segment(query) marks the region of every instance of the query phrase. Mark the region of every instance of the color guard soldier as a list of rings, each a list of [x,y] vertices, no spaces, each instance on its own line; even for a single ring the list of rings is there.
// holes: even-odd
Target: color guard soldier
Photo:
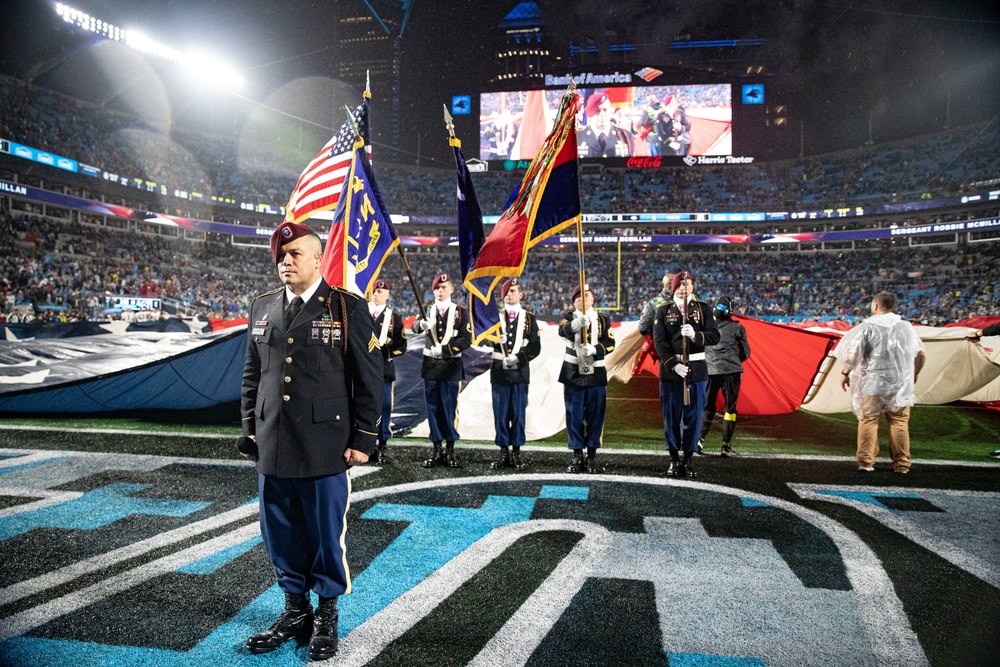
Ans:
[[[564,398],[569,447],[574,453],[573,463],[567,468],[568,472],[597,472],[596,451],[601,445],[605,416],[607,376],[605,358],[615,347],[610,318],[593,310],[594,298],[589,285],[585,285],[583,296],[579,283],[572,292],[574,310],[565,313],[559,326],[559,333],[567,342],[559,380],[564,386]],[[588,451],[584,460],[584,447]]]
[[[413,327],[413,333],[428,332],[423,353],[422,376],[424,381],[428,422],[433,449],[431,458],[425,461],[423,465],[429,468],[439,464],[451,467],[460,467],[454,455],[454,443],[460,436],[457,430],[457,402],[464,374],[462,352],[471,345],[471,326],[466,309],[452,302],[451,298],[455,288],[448,274],[440,274],[433,279],[432,288],[435,295],[435,303],[430,305],[424,317],[415,321]],[[442,441],[447,444],[442,450]]]
[[[285,222],[271,235],[270,246],[283,288],[259,296],[252,302],[249,315],[248,344],[241,394],[243,436],[236,444],[243,455],[254,460],[258,474],[261,535],[281,590],[285,592],[285,611],[268,630],[251,636],[245,645],[252,654],[269,653],[291,639],[311,636],[308,657],[319,662],[333,656],[337,649],[337,596],[352,592],[344,543],[350,488],[348,467],[365,463],[374,451],[380,416],[383,364],[373,324],[364,301],[353,294],[327,284],[321,276],[322,241],[307,225]],[[319,603],[314,616],[309,591],[318,593]]]
[[[660,358],[660,396],[664,419],[665,438],[671,461],[667,474],[671,476],[696,477],[691,461],[699,437],[701,416],[704,408],[709,371],[705,359],[705,347],[719,342],[720,336],[710,308],[703,302],[693,297],[693,281],[689,272],[681,271],[674,276],[672,283],[673,299],[658,308],[654,322],[653,335],[654,345]],[[685,386],[689,389],[690,400],[688,405],[684,405]],[[686,338],[687,363],[682,363]],[[680,459],[679,450],[683,450],[683,460]]]
[[[391,286],[387,281],[380,279],[374,283],[369,303],[369,311],[373,317],[375,330],[382,352],[384,363],[384,378],[381,426],[376,446],[375,461],[380,464],[388,463],[386,449],[392,434],[390,426],[393,403],[393,393],[395,374],[394,358],[405,353],[407,346],[406,333],[402,318],[399,313],[395,312],[386,304],[391,297]]]
[[[492,390],[492,401],[496,434],[495,442],[501,449],[501,458],[490,465],[492,469],[509,468],[522,469],[528,466],[520,459],[520,448],[525,444],[525,419],[530,375],[529,362],[540,354],[540,338],[536,319],[520,305],[523,294],[520,282],[516,277],[503,282],[500,290],[504,305],[500,315],[501,325],[501,341],[494,343],[493,359],[490,371]]]

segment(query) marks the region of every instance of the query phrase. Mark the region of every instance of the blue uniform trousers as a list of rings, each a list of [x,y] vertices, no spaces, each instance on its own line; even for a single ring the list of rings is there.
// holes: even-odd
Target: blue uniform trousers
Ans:
[[[522,447],[525,443],[525,419],[529,384],[524,384],[515,383],[507,385],[492,384],[492,401],[496,434],[495,441],[498,447]]]
[[[351,582],[346,557],[346,518],[351,487],[348,472],[335,475],[306,478],[281,478],[271,475],[259,474],[260,525],[264,548],[273,565],[278,585],[285,593],[306,594],[312,590],[322,597],[334,597],[351,592]]]
[[[390,426],[393,403],[393,395],[394,381],[384,382],[383,392],[382,415],[379,433],[379,437],[383,442],[387,442],[391,437],[391,431]]]
[[[689,383],[690,397],[690,405],[683,406],[683,384],[677,383],[660,382],[660,394],[667,451],[673,454],[681,450],[687,454],[695,451],[700,432],[701,420],[706,398],[707,380]]]
[[[601,444],[605,419],[606,399],[606,386],[590,387],[578,387],[568,384],[564,384],[564,398],[568,436],[569,448],[574,450],[586,448],[599,448]]]
[[[452,443],[460,438],[457,428],[457,402],[461,381],[444,381],[424,379],[426,399],[427,415],[431,442],[447,441]]]

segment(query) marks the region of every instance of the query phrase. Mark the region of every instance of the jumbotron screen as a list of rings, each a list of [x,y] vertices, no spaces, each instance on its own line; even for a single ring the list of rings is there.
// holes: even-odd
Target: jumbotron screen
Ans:
[[[733,156],[733,111],[732,84],[715,84],[587,87],[578,88],[582,102],[578,117],[578,154],[581,159],[624,160],[631,158],[658,157],[657,162],[678,162],[689,156]],[[480,97],[480,159],[488,161],[532,160],[551,128],[565,87],[557,89],[496,92],[482,93]]]

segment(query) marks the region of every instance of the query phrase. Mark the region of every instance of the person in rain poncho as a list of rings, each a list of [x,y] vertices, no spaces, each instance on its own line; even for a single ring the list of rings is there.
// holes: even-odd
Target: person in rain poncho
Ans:
[[[894,312],[895,298],[890,292],[881,292],[873,298],[871,308],[872,316],[850,330],[842,339],[834,351],[834,356],[843,362],[841,386],[846,392],[850,388],[852,410],[858,418],[857,458],[859,471],[872,472],[878,451],[878,427],[881,414],[885,413],[890,429],[890,452],[894,473],[907,473],[911,465],[908,426],[910,408],[914,403],[914,386],[925,359],[924,346],[911,325]]]

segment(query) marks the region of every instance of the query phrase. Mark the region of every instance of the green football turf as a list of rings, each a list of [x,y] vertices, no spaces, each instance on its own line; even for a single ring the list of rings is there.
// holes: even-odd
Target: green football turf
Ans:
[[[852,413],[825,415],[801,410],[790,414],[766,416],[739,415],[734,445],[738,452],[768,454],[853,456],[855,449],[857,421]],[[912,458],[970,461],[990,460],[988,454],[1000,446],[1000,412],[972,404],[960,403],[942,406],[916,406],[912,411],[910,424]],[[0,426],[11,425],[73,429],[114,429],[152,434],[165,432],[235,436],[240,433],[238,404],[231,403],[200,410],[183,412],[164,410],[94,415],[49,415],[33,417],[0,414]],[[633,449],[659,451],[663,450],[662,417],[658,399],[648,398],[650,389],[637,380],[626,385],[610,384],[604,446],[611,449]],[[705,443],[707,452],[716,452],[721,444],[720,422],[718,417]],[[554,436],[528,444],[562,448],[566,447],[565,430]],[[880,431],[883,456],[888,452],[888,430],[883,420]]]

